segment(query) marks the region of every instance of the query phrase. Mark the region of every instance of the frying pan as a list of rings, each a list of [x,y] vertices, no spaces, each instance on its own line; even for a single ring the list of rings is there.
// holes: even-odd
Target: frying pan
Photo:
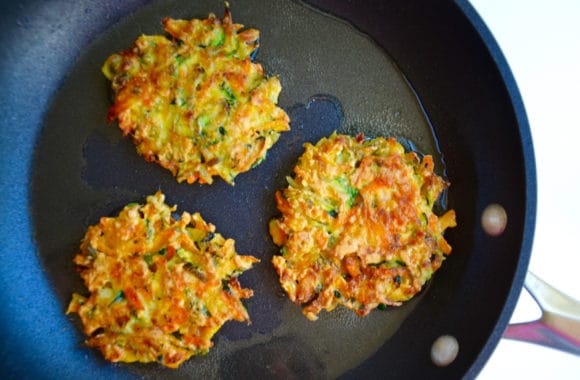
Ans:
[[[515,82],[493,38],[468,2],[348,1],[231,1],[233,20],[261,30],[261,46],[256,58],[271,75],[279,74],[283,88],[279,103],[290,114],[292,131],[283,135],[262,164],[237,178],[234,188],[218,180],[213,186],[177,184],[167,171],[143,161],[115,127],[104,122],[110,94],[99,68],[108,54],[127,48],[139,34],[160,34],[162,17],[201,18],[212,12],[222,15],[222,1],[44,1],[27,0],[0,4],[1,97],[1,209],[3,213],[0,276],[0,331],[3,378],[126,378],[130,377],[343,378],[473,378],[485,363],[504,331],[519,295],[529,260],[535,217],[536,188],[534,158],[527,120]],[[315,323],[307,321],[282,293],[269,260],[276,250],[267,234],[267,222],[276,215],[273,193],[282,187],[306,141],[316,141],[334,131],[372,135],[393,135],[412,149],[435,156],[438,172],[452,183],[443,206],[456,209],[459,226],[445,234],[454,251],[418,297],[401,307],[374,312],[363,320],[342,309],[324,315]],[[214,337],[215,346],[206,357],[194,357],[176,371],[153,364],[109,364],[97,352],[85,347],[78,318],[63,315],[72,292],[84,290],[71,262],[86,227],[97,222],[100,216],[116,214],[125,203],[142,200],[160,188],[180,210],[198,211],[225,236],[235,238],[238,251],[260,257],[263,263],[241,276],[242,285],[253,288],[256,296],[246,302],[253,324],[229,323]],[[505,207],[509,221],[505,232],[496,238],[484,234],[479,222],[483,209],[493,202]],[[459,355],[448,367],[436,367],[428,355],[435,339],[448,333],[459,341]]]

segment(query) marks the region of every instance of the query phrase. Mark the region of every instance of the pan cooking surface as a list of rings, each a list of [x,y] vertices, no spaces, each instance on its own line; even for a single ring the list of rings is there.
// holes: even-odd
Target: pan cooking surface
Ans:
[[[245,301],[252,321],[250,326],[230,321],[214,338],[215,346],[206,357],[194,357],[177,370],[169,372],[155,365],[117,365],[119,370],[141,376],[166,375],[181,377],[194,375],[203,378],[249,374],[285,377],[291,374],[313,377],[335,377],[361,364],[384,344],[418,303],[420,296],[399,308],[373,312],[366,318],[356,317],[352,312],[339,308],[330,314],[322,313],[319,322],[309,322],[283,293],[270,260],[277,250],[269,238],[267,223],[276,214],[274,192],[284,187],[305,141],[313,142],[336,131],[353,134],[362,132],[369,136],[392,136],[411,141],[421,152],[434,155],[438,173],[443,173],[442,162],[432,130],[413,91],[395,65],[380,47],[349,24],[293,1],[268,2],[248,0],[231,4],[233,21],[261,30],[261,46],[256,58],[270,75],[279,75],[283,87],[279,104],[290,114],[292,131],[283,134],[264,162],[254,169],[237,177],[235,188],[219,180],[211,186],[178,184],[169,172],[140,158],[129,138],[123,138],[116,125],[107,125],[105,120],[110,101],[109,83],[99,71],[108,54],[129,48],[139,34],[162,34],[161,18],[205,18],[210,11],[222,16],[223,4],[217,1],[160,1],[140,9],[109,29],[85,48],[50,105],[37,146],[32,187],[32,212],[39,255],[64,311],[73,291],[85,293],[72,261],[85,230],[102,216],[115,215],[127,203],[140,200],[162,188],[169,204],[177,204],[180,210],[198,211],[225,236],[235,238],[238,252],[259,257],[263,261],[240,277],[242,285],[254,289],[254,297]],[[100,353],[82,347],[83,336],[78,318],[69,317],[74,326],[79,350],[87,350],[89,359],[105,365]]]

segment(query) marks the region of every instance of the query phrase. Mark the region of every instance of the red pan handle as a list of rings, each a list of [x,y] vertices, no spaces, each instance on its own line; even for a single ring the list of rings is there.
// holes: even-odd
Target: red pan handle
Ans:
[[[567,352],[580,356],[580,302],[560,292],[530,272],[526,276],[524,286],[542,309],[542,315],[539,320],[530,322],[509,325],[503,336],[506,338],[535,343]]]

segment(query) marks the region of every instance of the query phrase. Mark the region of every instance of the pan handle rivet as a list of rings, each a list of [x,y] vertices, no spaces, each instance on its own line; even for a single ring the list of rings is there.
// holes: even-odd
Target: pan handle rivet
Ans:
[[[447,366],[453,362],[457,356],[459,348],[458,341],[454,336],[448,335],[442,335],[434,341],[431,350],[431,358],[434,364],[441,367]]]
[[[484,230],[488,235],[493,236],[497,236],[501,235],[504,231],[506,227],[507,223],[507,214],[504,208],[500,205],[495,203],[487,206],[484,210],[482,214],[481,220],[482,226]]]

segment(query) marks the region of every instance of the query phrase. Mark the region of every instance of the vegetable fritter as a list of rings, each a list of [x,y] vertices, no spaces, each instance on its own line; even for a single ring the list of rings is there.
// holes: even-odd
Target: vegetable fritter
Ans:
[[[334,134],[313,145],[305,143],[305,151],[294,170],[294,178],[288,177],[289,187],[276,193],[277,207],[283,216],[270,222],[270,232],[275,243],[281,247],[281,254],[273,257],[272,261],[279,275],[281,284],[292,302],[303,306],[303,314],[310,320],[316,320],[321,309],[332,311],[339,303],[363,316],[375,308],[383,308],[387,305],[398,305],[417,294],[451,251],[451,247],[443,237],[446,228],[456,226],[454,210],[450,210],[440,217],[433,213],[433,206],[448,183],[433,172],[434,164],[431,155],[420,158],[415,152],[408,152],[393,138],[366,139],[361,135],[355,137]]]
[[[227,4],[222,21],[212,14],[206,19],[179,20],[164,18],[163,25],[170,38],[160,35],[140,36],[130,50],[111,55],[106,61],[102,69],[105,76],[112,81],[115,100],[108,113],[109,123],[116,119],[124,135],[131,135],[138,151],[146,160],[156,162],[173,173],[178,181],[213,183],[213,176],[219,176],[232,185],[238,173],[245,172],[261,162],[283,131],[289,130],[289,117],[282,109],[276,106],[282,85],[277,77],[266,77],[262,65],[252,62],[252,57],[259,45],[259,31],[255,29],[242,30],[243,25],[233,23]]]
[[[215,231],[215,227],[205,222],[199,213],[191,214],[184,212],[177,221],[171,215],[175,210],[164,203],[164,194],[159,192],[148,197],[145,205],[133,203],[126,206],[117,217],[103,217],[97,225],[89,227],[74,261],[90,295],[73,294],[67,313],[77,313],[83,323],[88,345],[99,349],[106,359],[115,362],[159,362],[168,367],[177,367],[193,355],[207,353],[213,344],[211,338],[227,320],[249,321],[249,316],[240,299],[253,296],[252,290],[241,288],[237,276],[260,260],[250,256],[241,256],[236,253],[233,240],[225,238]]]

